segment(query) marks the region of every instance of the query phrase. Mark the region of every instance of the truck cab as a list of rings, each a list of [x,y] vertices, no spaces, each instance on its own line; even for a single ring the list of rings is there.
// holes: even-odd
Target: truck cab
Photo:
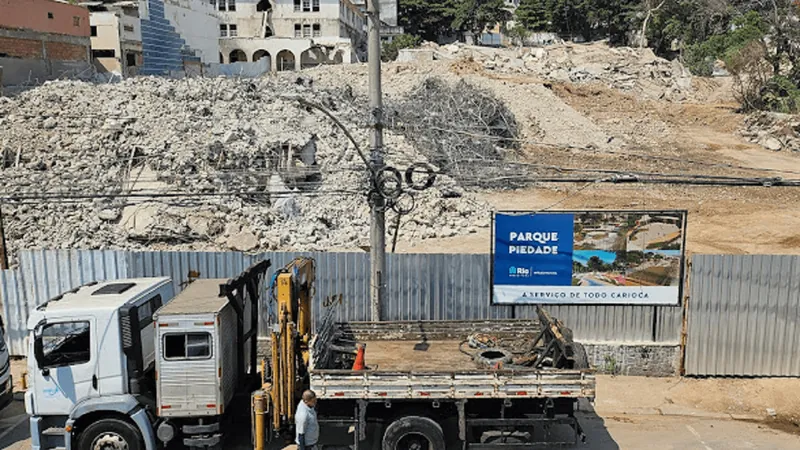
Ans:
[[[29,352],[28,367],[30,386],[25,395],[25,407],[29,415],[33,449],[77,448],[82,450],[105,448],[148,449],[155,447],[144,443],[154,442],[151,422],[155,420],[148,406],[154,403],[155,391],[152,374],[155,368],[155,334],[152,314],[175,295],[170,278],[145,278],[92,283],[80,287],[54,298],[37,308],[29,317]]]
[[[13,399],[13,380],[10,369],[10,358],[8,349],[4,339],[5,329],[2,317],[0,317],[0,410],[9,405]]]

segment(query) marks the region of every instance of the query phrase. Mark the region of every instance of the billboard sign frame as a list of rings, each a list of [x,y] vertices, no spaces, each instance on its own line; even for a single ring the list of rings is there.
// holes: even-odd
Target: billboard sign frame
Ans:
[[[513,210],[495,211],[491,213],[490,274],[490,304],[494,306],[522,306],[539,304],[566,305],[626,305],[649,306],[680,306],[683,301],[684,285],[686,266],[686,237],[688,211],[679,209],[652,210],[575,210],[523,211]],[[603,292],[613,292],[614,288],[570,286],[563,284],[562,276],[557,269],[545,267],[543,271],[532,275],[529,268],[519,269],[525,277],[535,276],[544,279],[551,275],[562,282],[554,285],[531,283],[523,283],[516,285],[510,283],[508,271],[516,272],[516,268],[503,266],[503,276],[497,272],[498,254],[497,216],[523,216],[532,219],[542,216],[554,217],[556,224],[560,221],[558,216],[572,215],[574,228],[574,216],[593,214],[617,215],[638,215],[680,217],[680,249],[677,276],[677,285],[641,287],[638,292],[643,292],[654,287],[665,291],[667,287],[677,290],[676,294],[661,292],[653,296],[660,300],[653,300],[648,296],[634,294],[630,297],[623,295],[602,296]],[[564,225],[556,225],[555,229],[561,229],[562,233],[557,233],[549,237],[547,231],[535,235],[537,247],[533,248],[527,245],[527,252],[544,253],[546,260],[548,238],[563,235]],[[513,301],[498,299],[498,287],[504,291],[501,296],[508,298],[510,292],[528,291],[532,294],[530,300],[520,300],[519,296]],[[615,288],[619,292],[632,291],[632,286],[622,286]],[[574,236],[570,236],[570,242],[574,246]],[[503,279],[501,283],[496,283],[499,277]],[[508,244],[501,244],[504,250]],[[568,254],[573,255],[572,247]],[[569,276],[573,276],[571,268]],[[658,253],[652,252],[641,251],[645,253]],[[669,297],[669,302],[664,297]]]

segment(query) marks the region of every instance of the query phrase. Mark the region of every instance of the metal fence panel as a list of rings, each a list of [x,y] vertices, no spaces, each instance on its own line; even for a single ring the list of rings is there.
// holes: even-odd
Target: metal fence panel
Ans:
[[[691,269],[686,356],[686,372],[691,375],[726,376],[800,376],[800,358],[794,357],[800,349],[800,257],[788,255],[781,256],[727,255],[695,255],[692,260]]]
[[[46,301],[66,291],[90,282],[127,277],[126,252],[116,251],[51,250],[23,251],[20,255],[20,265],[18,269],[0,271],[0,291],[7,330],[7,336],[10,352],[14,355],[26,355],[26,326],[30,311]]]
[[[177,293],[184,287],[190,271],[199,272],[201,278],[230,278],[261,259],[271,259],[272,265],[263,288],[267,289],[274,272],[298,256],[312,256],[317,262],[317,281],[312,317],[319,317],[325,297],[342,294],[345,302],[336,309],[339,321],[364,321],[370,319],[370,257],[368,253],[325,253],[273,252],[250,255],[232,252],[120,252],[98,251],[36,251],[21,253],[21,268],[0,274],[0,287],[13,350],[18,355],[24,354],[25,319],[30,308],[55,295],[89,281],[115,278],[169,276]],[[490,306],[490,256],[478,254],[389,254],[387,258],[386,284],[388,301],[382,307],[384,320],[447,320],[535,318],[535,308],[530,306]],[[680,307],[571,305],[567,306],[550,305],[551,312],[571,327],[577,340],[637,343],[641,342],[678,344],[682,317]],[[269,302],[261,306],[262,333],[266,333],[270,307]]]

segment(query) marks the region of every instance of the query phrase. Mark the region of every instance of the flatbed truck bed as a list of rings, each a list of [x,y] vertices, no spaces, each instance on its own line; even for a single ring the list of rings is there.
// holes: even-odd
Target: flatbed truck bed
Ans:
[[[445,440],[449,447],[455,439],[460,441],[465,449],[498,448],[527,448],[543,444],[532,437],[548,435],[552,427],[567,426],[572,428],[574,438],[561,442],[548,441],[548,445],[573,444],[582,438],[582,430],[574,415],[578,399],[595,400],[595,378],[583,355],[570,354],[574,351],[584,352],[581,345],[572,341],[570,330],[544,312],[539,321],[389,322],[333,323],[329,313],[323,320],[310,348],[309,386],[320,397],[320,417],[327,423],[355,427],[361,439],[366,438],[366,422],[377,423],[384,427],[384,449],[422,448],[439,449]],[[496,355],[513,356],[506,365],[487,365],[476,353],[483,351],[471,347],[476,335],[489,337],[492,345],[482,350],[500,350]],[[355,343],[366,345],[366,370],[351,370]],[[457,431],[447,435],[444,424],[450,418],[457,418]],[[404,443],[409,434],[417,436],[419,442]],[[353,411],[351,416],[342,416],[342,411]]]

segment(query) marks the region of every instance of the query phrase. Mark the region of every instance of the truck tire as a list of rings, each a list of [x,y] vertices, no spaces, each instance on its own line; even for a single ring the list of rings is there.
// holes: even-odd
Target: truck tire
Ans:
[[[78,450],[144,450],[144,446],[142,437],[136,426],[128,422],[117,419],[103,419],[93,423],[80,433],[77,446]]]
[[[584,347],[581,343],[574,342],[572,343],[573,355],[573,369],[590,369],[588,358],[588,356]]]
[[[398,419],[393,422],[387,427],[382,440],[382,450],[445,450],[445,443],[443,430],[439,424],[430,418],[417,416],[407,416]]]

